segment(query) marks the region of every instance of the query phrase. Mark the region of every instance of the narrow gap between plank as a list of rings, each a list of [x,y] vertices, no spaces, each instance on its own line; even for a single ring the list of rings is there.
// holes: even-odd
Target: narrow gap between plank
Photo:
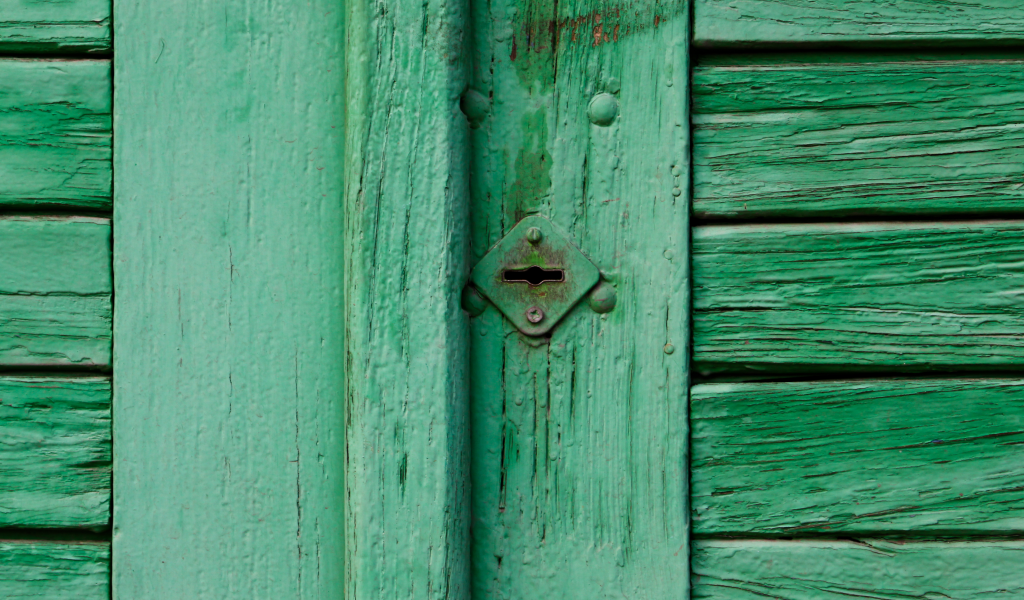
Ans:
[[[860,223],[871,224],[881,224],[928,223],[961,225],[1024,222],[1024,212],[980,214],[976,212],[968,214],[934,213],[906,215],[821,215],[806,216],[726,217],[717,216],[705,217],[695,214],[693,220],[693,227],[720,225],[738,226],[751,225],[777,225],[800,224],[830,226],[839,224],[853,226]]]
[[[95,530],[85,529],[55,528],[0,528],[0,541],[39,541],[72,542],[111,542],[110,526],[108,525],[100,529]]]

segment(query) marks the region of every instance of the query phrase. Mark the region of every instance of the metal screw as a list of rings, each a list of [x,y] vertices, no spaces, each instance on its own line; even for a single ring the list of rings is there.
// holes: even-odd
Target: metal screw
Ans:
[[[526,311],[526,315],[527,319],[530,323],[536,324],[541,322],[544,318],[544,312],[538,307],[535,306],[530,308]]]
[[[543,239],[543,235],[540,229],[536,227],[532,227],[527,230],[526,236],[528,241],[532,244],[537,244]]]

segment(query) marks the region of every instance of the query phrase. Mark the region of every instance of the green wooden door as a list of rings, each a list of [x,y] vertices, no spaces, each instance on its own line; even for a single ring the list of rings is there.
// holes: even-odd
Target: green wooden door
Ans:
[[[340,2],[0,0],[0,597],[102,599],[664,599],[1023,598],[1024,303],[1024,7],[1015,0],[663,0],[560,2],[553,0],[351,0]],[[525,335],[471,272],[526,218],[541,219],[544,244],[561,236],[599,271],[598,298],[582,297],[543,335]]]
[[[688,582],[688,536],[686,484],[689,287],[688,276],[688,14],[686,2],[636,2],[626,6],[601,2],[510,1],[473,4],[473,58],[464,107],[475,97],[488,99],[489,108],[471,134],[470,218],[471,262],[475,262],[525,215],[543,215],[564,231],[601,271],[604,286],[615,290],[616,308],[601,314],[582,301],[545,338],[523,336],[492,306],[470,324],[472,444],[472,589],[474,598],[685,598]]]
[[[688,154],[689,6],[684,2],[562,2],[506,0],[488,3],[355,5],[349,24],[349,137],[346,204],[348,377],[346,587],[350,598],[675,598],[688,596],[687,464],[689,171]],[[485,299],[461,308],[462,291],[474,266],[526,216],[542,216],[599,268],[605,285],[615,289],[617,305],[610,313],[595,313],[584,299],[545,336],[527,336]]]

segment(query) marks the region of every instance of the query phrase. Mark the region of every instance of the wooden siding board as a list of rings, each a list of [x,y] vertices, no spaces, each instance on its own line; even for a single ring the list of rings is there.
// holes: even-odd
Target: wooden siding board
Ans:
[[[851,597],[882,598],[942,598],[952,600],[975,600],[987,598],[1012,598],[1024,595],[1024,582],[1019,573],[1024,554],[1024,543],[1017,541],[951,541],[945,542],[887,541],[867,540],[780,541],[759,540],[703,541],[695,543],[693,551],[694,584],[692,598],[703,600],[759,600],[767,597],[782,600],[847,600]]]
[[[7,600],[108,600],[110,596],[110,545],[106,543],[81,542],[25,541],[0,541],[0,596]]]
[[[429,0],[422,2],[355,0],[348,3],[347,56],[345,240],[347,373],[346,406],[346,600],[375,600],[382,598],[463,600],[469,598],[468,361],[467,317],[460,308],[461,290],[467,279],[468,209],[467,125],[459,112],[459,96],[465,88],[463,33],[469,4],[463,1]]]
[[[84,217],[0,217],[0,313],[0,366],[75,366],[93,368],[109,366],[111,349],[112,289],[111,262],[111,228],[109,219]]]
[[[48,60],[0,59],[0,207],[19,209],[61,208],[93,210],[109,210],[111,206],[112,165],[111,160],[112,99],[111,66],[108,60]]]
[[[0,527],[106,527],[110,518],[111,475],[111,382],[105,378],[9,377],[0,377],[0,470]]]
[[[115,274],[116,290],[114,387],[114,599],[158,598],[335,599],[343,595],[343,334],[342,257],[343,7],[335,1],[270,3],[252,0],[181,0],[170,2],[115,2],[118,48],[115,54]]]
[[[686,598],[688,591],[687,457],[689,176],[688,77],[689,2],[640,0],[628,3],[503,0],[473,5],[474,67],[463,106],[473,127],[473,257],[475,261],[527,214],[548,216],[590,257],[617,291],[617,308],[600,316],[582,302],[544,339],[525,338],[493,306],[472,321],[473,543],[474,598]],[[588,116],[591,100],[595,103],[595,124]]]
[[[1009,221],[952,223],[874,223],[751,225],[716,225],[695,228],[693,246],[694,308],[694,357],[703,372],[751,367],[757,371],[843,369],[917,369],[947,367],[1010,367],[1024,363],[1024,309],[1016,297],[1024,282],[1019,265],[1024,259],[1024,223]]]
[[[833,218],[852,215],[1003,214],[1024,212],[1024,61],[1008,59],[921,60],[833,55],[834,62],[781,59],[776,62],[750,56],[751,65],[734,58],[702,65],[694,70],[694,212],[700,218]]]
[[[899,380],[705,384],[694,386],[691,397],[693,530],[697,535],[794,535],[813,532],[852,535],[886,532],[953,535],[1021,533],[1024,529],[1024,463],[1020,449],[1024,439],[1024,381],[1018,379]]]
[[[0,52],[105,52],[111,49],[111,0],[64,0],[57,2],[50,0],[0,0]]]
[[[923,42],[974,44],[1007,43],[1024,39],[1024,7],[1016,0],[973,0],[967,3],[941,0],[788,0],[697,0],[694,8],[695,28],[694,42],[700,46],[726,46],[768,44],[832,43],[870,45],[919,44]]]

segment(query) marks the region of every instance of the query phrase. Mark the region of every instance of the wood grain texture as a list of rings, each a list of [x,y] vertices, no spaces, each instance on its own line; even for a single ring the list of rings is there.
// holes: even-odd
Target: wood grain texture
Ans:
[[[1024,222],[976,222],[954,223],[872,223],[718,226],[696,227],[693,241],[694,313],[694,354],[701,371],[748,367],[757,371],[841,369],[847,370],[918,369],[960,366],[1000,368],[1024,364],[1024,306],[1018,297],[1024,286]]]
[[[184,0],[172,2],[115,2],[118,49],[115,54],[116,274],[114,445],[114,597],[118,599],[338,599],[343,593],[343,300],[342,291],[343,15],[337,2],[322,0],[269,3],[252,0]]]
[[[1024,380],[1014,379],[949,380],[951,379],[707,384],[694,386],[691,394],[693,531],[697,534],[793,535],[804,532],[829,532],[842,536],[875,532],[904,532],[942,534],[1007,534],[1024,530]]]
[[[0,361],[0,366],[69,366],[100,368],[109,366],[111,350],[111,228],[109,219],[78,217],[0,217]]]
[[[110,62],[105,60],[42,60],[0,59],[0,207],[23,209],[58,207],[109,211],[111,204],[111,119],[112,88]],[[0,0],[0,16],[3,10],[4,0]]]
[[[856,215],[982,214],[1024,212],[1024,61],[1007,59],[922,60],[832,55],[833,63],[796,58],[765,59],[732,57],[700,66],[694,70],[694,214],[703,218],[764,217],[837,217]]]
[[[696,0],[694,12],[695,24],[694,42],[700,46],[814,43],[887,45],[928,42],[990,44],[1024,40],[1024,7],[1016,0]]]
[[[875,600],[940,598],[952,600],[975,600],[987,598],[1018,598],[1024,595],[1024,581],[1020,576],[1020,567],[1024,554],[1024,543],[984,541],[938,542],[890,542],[877,540],[823,541],[793,541],[738,540],[734,541],[704,541],[696,543],[693,550],[694,585],[691,597],[702,600],[757,600],[765,598],[784,600],[847,600],[852,597]]]
[[[473,4],[474,58],[470,90],[462,103],[473,131],[473,255],[476,260],[526,214],[542,214],[571,236],[617,290],[617,307],[601,316],[582,302],[555,327],[550,338],[526,339],[492,306],[472,322],[473,548],[474,599],[523,598],[686,598],[688,594],[687,428],[689,283],[688,3],[681,1],[616,3],[597,1],[506,0]]]
[[[0,483],[0,527],[78,527],[105,528],[110,519],[111,475],[111,388],[109,378],[2,377],[0,381]]]
[[[347,375],[346,404],[346,600],[469,599],[468,490],[467,318],[460,308],[461,289],[467,279],[468,193],[467,126],[458,111],[460,94],[465,88],[463,36],[467,6],[463,0],[429,0],[422,2],[355,0],[347,4],[347,57],[345,240]]]
[[[106,543],[33,541],[0,541],[0,595],[6,600],[106,600],[110,599],[110,545]]]
[[[105,52],[111,50],[111,2],[107,0],[0,0],[0,52]]]

